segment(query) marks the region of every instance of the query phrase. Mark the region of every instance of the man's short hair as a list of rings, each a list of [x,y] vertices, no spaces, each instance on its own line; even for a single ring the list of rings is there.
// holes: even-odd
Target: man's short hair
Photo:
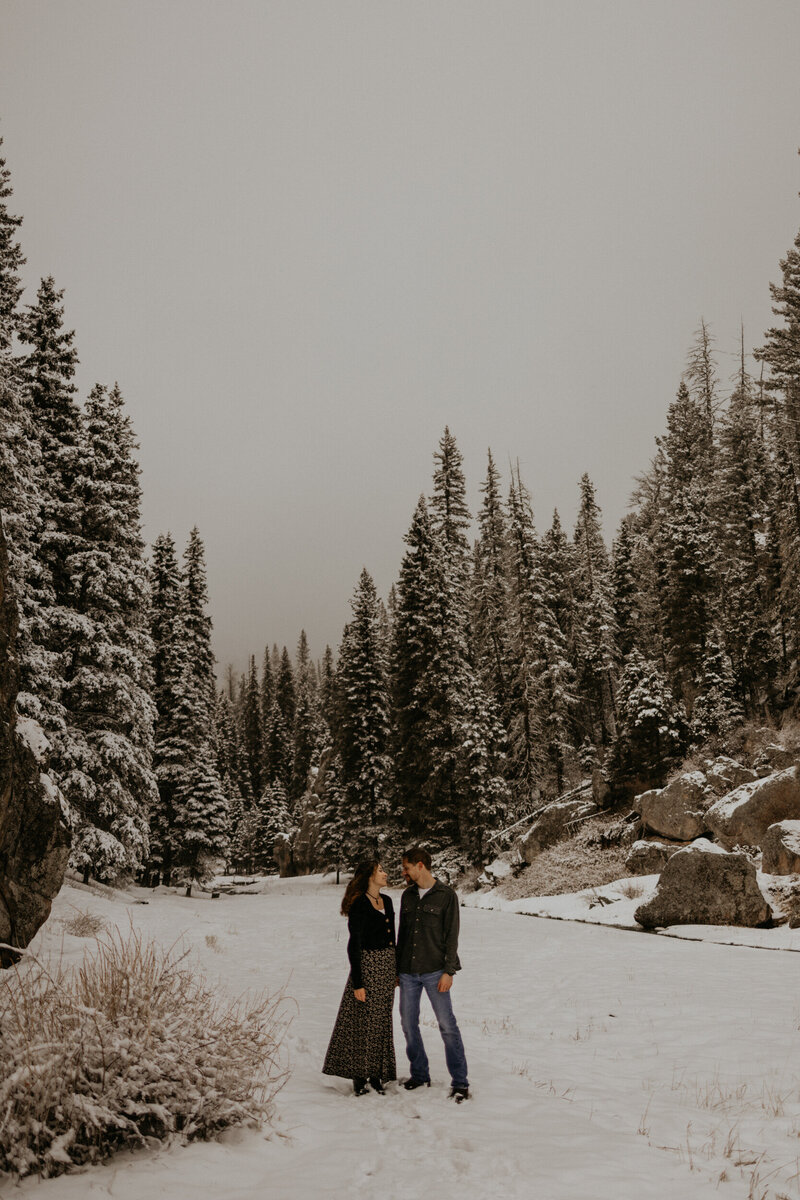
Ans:
[[[402,858],[408,862],[414,864],[422,863],[427,870],[430,870],[432,861],[430,852],[420,845],[416,844],[403,853]]]

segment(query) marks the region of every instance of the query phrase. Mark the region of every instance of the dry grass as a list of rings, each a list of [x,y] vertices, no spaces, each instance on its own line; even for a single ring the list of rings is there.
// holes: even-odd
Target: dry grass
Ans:
[[[500,886],[500,893],[509,898],[522,898],[528,896],[566,894],[592,887],[600,887],[626,875],[625,861],[629,847],[616,845],[601,847],[598,840],[602,832],[619,821],[619,813],[603,813],[586,821],[574,836],[541,852],[536,859],[515,877],[507,880]]]
[[[107,926],[105,920],[98,915],[86,910],[75,909],[73,916],[64,920],[64,931],[68,934],[79,937],[94,937]]]
[[[645,884],[631,880],[628,880],[624,883],[620,884],[618,891],[623,898],[630,899],[634,899],[643,895],[645,890]]]
[[[21,1177],[36,1171],[47,1177],[81,1164],[97,1161],[122,1148],[155,1144],[176,1134],[185,1140],[210,1137],[228,1125],[268,1118],[272,1099],[287,1076],[280,1049],[284,1028],[282,996],[226,999],[186,964],[185,957],[148,942],[133,930],[125,937],[117,930],[104,936],[79,969],[51,968],[29,958],[0,977],[0,1171]]]

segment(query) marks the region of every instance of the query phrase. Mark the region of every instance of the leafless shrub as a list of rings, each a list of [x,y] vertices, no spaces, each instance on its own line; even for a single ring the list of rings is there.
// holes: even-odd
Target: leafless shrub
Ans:
[[[74,915],[64,920],[64,929],[67,934],[79,937],[94,937],[107,926],[105,920],[98,915],[86,910],[75,909]]]
[[[36,1171],[50,1177],[77,1165],[98,1161],[122,1148],[153,1144],[176,1135],[185,1140],[208,1138],[231,1124],[269,1119],[272,1100],[287,1077],[280,1046],[285,1027],[283,994],[228,1000],[186,964],[185,956],[145,941],[133,929],[126,937],[117,930],[105,935],[80,968],[70,970],[59,964],[51,968],[31,958],[0,975],[0,1171],[21,1177]]]

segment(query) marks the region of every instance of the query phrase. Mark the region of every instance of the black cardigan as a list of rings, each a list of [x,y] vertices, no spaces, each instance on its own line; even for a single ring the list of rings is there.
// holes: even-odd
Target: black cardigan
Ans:
[[[347,949],[348,957],[350,962],[352,986],[354,990],[364,987],[361,960],[362,951],[381,949],[395,946],[395,926],[393,905],[389,896],[382,894],[384,913],[376,910],[365,894],[359,897],[352,904],[348,916],[349,939]]]

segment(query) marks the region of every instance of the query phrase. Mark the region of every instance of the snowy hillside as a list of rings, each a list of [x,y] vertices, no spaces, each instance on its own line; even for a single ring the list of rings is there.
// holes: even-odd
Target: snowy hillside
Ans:
[[[77,960],[91,941],[64,935],[63,923],[78,907],[126,929],[129,920],[147,935],[169,944],[182,933],[194,961],[231,991],[286,988],[291,1079],[278,1097],[274,1129],[229,1131],[220,1142],[126,1154],[91,1172],[2,1189],[27,1200],[78,1200],[95,1195],[124,1200],[303,1200],[324,1196],[403,1198],[422,1184],[443,1200],[475,1200],[491,1195],[548,1200],[652,1200],[797,1196],[800,1117],[795,1051],[799,1014],[800,957],[489,911],[462,908],[461,962],[453,995],[468,1055],[474,1099],[458,1108],[448,1100],[442,1047],[429,1010],[424,1027],[435,1086],[411,1095],[391,1084],[386,1096],[354,1097],[347,1083],[321,1076],[320,1068],[346,976],[346,922],[337,915],[339,889],[317,877],[272,882],[261,895],[196,899],[151,893],[148,905],[136,905],[65,886],[33,949]],[[401,1076],[405,1058],[398,1020],[394,1033]]]

